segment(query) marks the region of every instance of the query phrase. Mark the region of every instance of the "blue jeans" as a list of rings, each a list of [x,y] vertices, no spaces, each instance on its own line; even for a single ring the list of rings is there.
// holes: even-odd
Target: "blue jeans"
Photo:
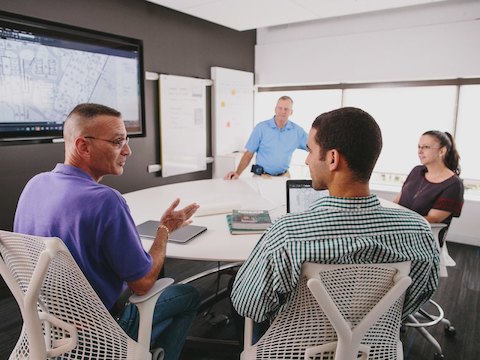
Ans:
[[[252,335],[252,344],[256,344],[260,339],[266,332],[270,326],[270,321],[266,320],[260,323],[254,322],[253,321]]]
[[[189,329],[194,318],[195,318],[199,304],[199,292],[191,285],[176,284],[170,286],[161,294],[156,303],[153,316],[151,340],[151,349],[161,347],[165,350],[165,360],[175,360],[179,358],[182,349]],[[131,338],[136,340],[138,336],[139,320],[139,315],[137,307],[133,304],[128,304],[121,313],[118,323]]]

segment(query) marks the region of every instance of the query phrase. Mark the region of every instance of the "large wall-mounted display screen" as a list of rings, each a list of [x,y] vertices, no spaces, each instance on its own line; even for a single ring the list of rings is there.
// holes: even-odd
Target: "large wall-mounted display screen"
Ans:
[[[92,102],[109,106],[119,110],[122,114],[129,136],[144,136],[144,93],[143,48],[141,40],[128,38],[0,12],[0,143],[30,140],[45,141],[62,137],[63,121],[70,111],[79,103]]]

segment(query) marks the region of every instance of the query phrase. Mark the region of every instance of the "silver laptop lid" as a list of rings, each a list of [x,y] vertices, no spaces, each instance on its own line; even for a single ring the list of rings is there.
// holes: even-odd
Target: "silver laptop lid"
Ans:
[[[176,230],[170,233],[168,240],[172,242],[185,243],[207,230],[207,228],[203,226],[191,225],[187,225]],[[155,239],[158,225],[159,225],[159,221],[154,221],[150,220],[136,226],[139,233],[141,237],[146,238]]]

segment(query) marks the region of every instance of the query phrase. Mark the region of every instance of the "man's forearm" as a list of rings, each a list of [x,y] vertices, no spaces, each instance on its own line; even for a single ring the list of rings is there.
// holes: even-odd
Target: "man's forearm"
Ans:
[[[164,225],[160,225],[157,231],[157,235],[149,251],[150,256],[151,254],[153,264],[152,267],[152,273],[156,273],[155,278],[157,277],[163,267],[166,254],[166,249],[169,233],[169,229]]]
[[[253,153],[249,152],[250,151],[245,151],[237,167],[236,173],[239,175],[245,170],[250,163],[253,157]]]
[[[135,281],[128,283],[129,287],[138,295],[143,295],[149,291],[156,281],[161,270],[164,264],[166,253],[166,246],[168,238],[169,232],[168,228],[165,226],[159,226],[157,232],[156,237],[149,251],[152,261],[152,266],[148,274],[141,278]]]

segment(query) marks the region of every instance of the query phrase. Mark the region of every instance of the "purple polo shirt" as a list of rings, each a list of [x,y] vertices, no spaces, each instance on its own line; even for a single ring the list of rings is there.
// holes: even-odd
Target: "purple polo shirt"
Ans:
[[[53,171],[39,174],[32,178],[27,184],[20,197],[15,214],[14,227],[15,232],[40,236],[55,236],[63,240],[78,264],[106,307],[110,309],[119,296],[126,287],[126,282],[140,279],[150,271],[152,264],[151,257],[143,248],[133,220],[125,200],[118,191],[94,181],[89,175],[78,168],[63,164],[58,164]]]

